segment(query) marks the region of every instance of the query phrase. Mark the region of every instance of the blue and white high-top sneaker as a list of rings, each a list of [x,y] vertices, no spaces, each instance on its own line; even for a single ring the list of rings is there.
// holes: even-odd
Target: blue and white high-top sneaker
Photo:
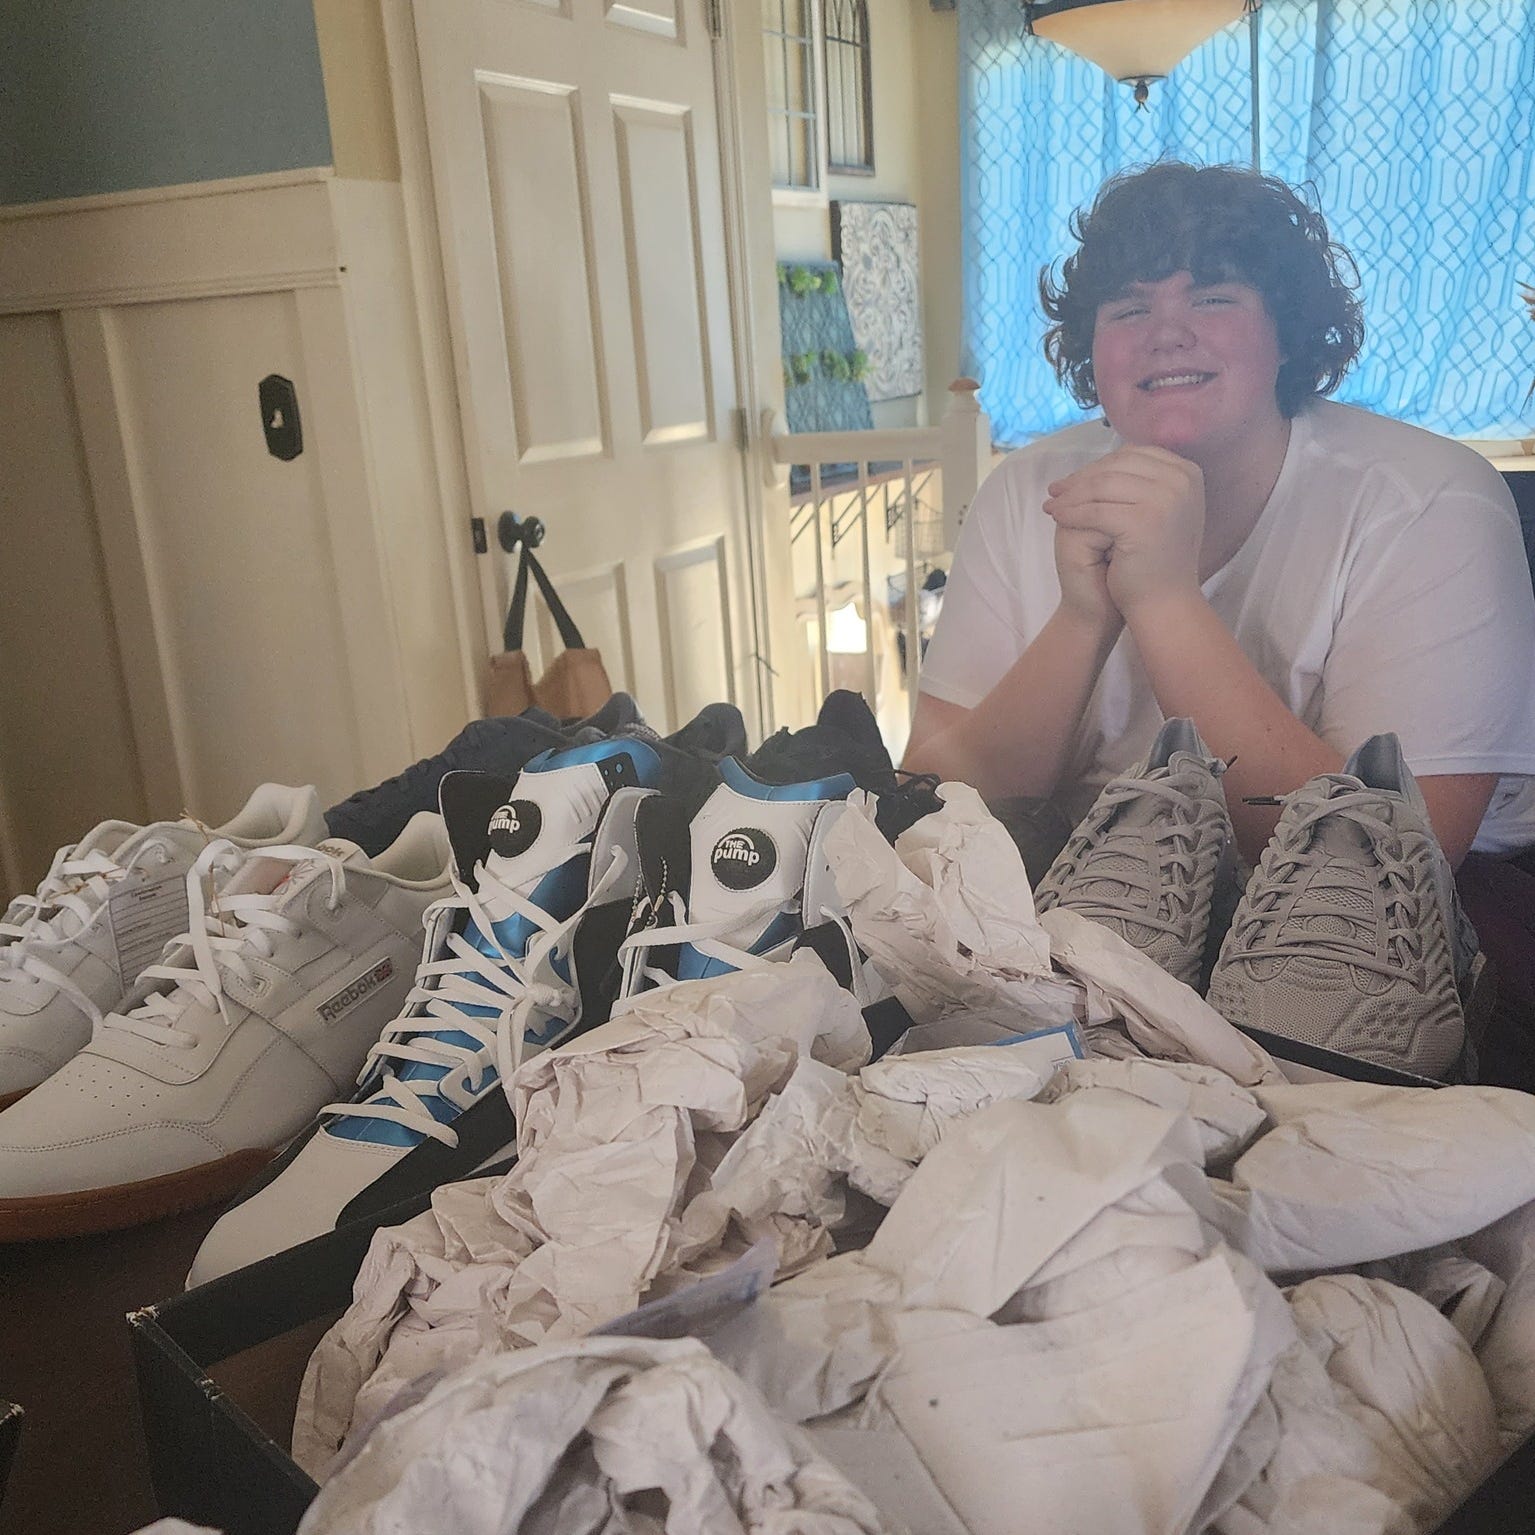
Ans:
[[[842,982],[865,1002],[861,956],[851,936],[824,851],[825,838],[855,787],[889,793],[896,777],[871,714],[859,696],[840,692],[827,700],[816,725],[793,734],[781,732],[743,761],[727,757],[720,765],[721,783],[694,813],[666,795],[637,806],[637,844],[642,885],[636,921],[621,946],[624,997],[661,985],[785,961],[796,948],[810,943]]]
[[[511,1150],[516,1128],[502,1083],[529,1050],[544,1049],[605,1019],[617,986],[616,949],[631,913],[636,882],[635,813],[662,786],[685,788],[713,778],[714,766],[659,741],[626,737],[544,753],[512,780],[475,772],[451,773],[441,781],[441,807],[454,853],[454,894],[428,911],[423,958],[404,1009],[373,1047],[351,1102],[333,1104],[212,1229],[195,1259],[188,1282],[196,1285],[475,1170]]]

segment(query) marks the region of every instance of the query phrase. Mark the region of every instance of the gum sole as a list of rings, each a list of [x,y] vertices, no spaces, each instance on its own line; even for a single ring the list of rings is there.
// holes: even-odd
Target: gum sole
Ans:
[[[21,1199],[0,1199],[0,1242],[52,1240],[124,1229],[217,1202],[237,1191],[271,1159],[273,1151],[257,1149],[238,1152],[210,1164],[157,1178],[100,1189]]]

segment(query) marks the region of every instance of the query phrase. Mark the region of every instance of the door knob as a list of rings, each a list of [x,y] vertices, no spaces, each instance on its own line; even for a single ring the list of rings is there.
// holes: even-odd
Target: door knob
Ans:
[[[503,551],[511,554],[520,548],[535,549],[542,543],[546,528],[539,518],[532,516],[520,517],[509,509],[500,515],[497,525],[498,542]]]

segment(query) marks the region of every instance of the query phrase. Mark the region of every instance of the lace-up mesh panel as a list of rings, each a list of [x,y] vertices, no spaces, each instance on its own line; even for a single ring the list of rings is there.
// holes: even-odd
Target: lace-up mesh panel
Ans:
[[[1186,720],[1169,721],[1146,763],[1108,783],[1034,894],[1040,912],[1059,905],[1106,925],[1177,978],[1192,986],[1200,983],[1214,884],[1233,835],[1219,776],[1223,765],[1209,756]],[[1179,742],[1191,735],[1198,752],[1159,750],[1174,729]]]
[[[1369,788],[1347,775],[1323,775],[1287,798],[1276,832],[1238,908],[1211,980],[1209,1000],[1229,1021],[1413,1074],[1443,1080],[1455,1066],[1464,1045],[1464,1025],[1456,989],[1452,923],[1438,894],[1438,867],[1444,859],[1424,815],[1404,794]]]

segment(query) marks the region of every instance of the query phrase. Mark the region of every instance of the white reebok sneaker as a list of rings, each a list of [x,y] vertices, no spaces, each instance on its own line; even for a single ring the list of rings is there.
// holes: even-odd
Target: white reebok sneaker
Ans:
[[[122,1228],[217,1200],[235,1191],[328,1102],[347,1091],[384,1025],[396,1014],[413,977],[424,910],[449,889],[447,840],[439,816],[422,813],[374,860],[347,841],[243,851],[227,840],[208,846],[188,874],[189,931],[94,1030],[91,1042],[28,1096],[0,1114],[0,1240],[46,1239]],[[206,887],[221,868],[231,873],[210,895]]]
[[[0,1110],[7,1107],[54,1072],[90,1040],[92,1027],[121,1002],[140,974],[187,925],[187,873],[210,840],[225,839],[246,850],[266,845],[312,845],[326,836],[326,826],[316,789],[264,784],[233,820],[211,832],[186,819],[142,826],[120,821],[102,822],[77,844],[60,849],[36,893],[15,898],[0,921]]]

